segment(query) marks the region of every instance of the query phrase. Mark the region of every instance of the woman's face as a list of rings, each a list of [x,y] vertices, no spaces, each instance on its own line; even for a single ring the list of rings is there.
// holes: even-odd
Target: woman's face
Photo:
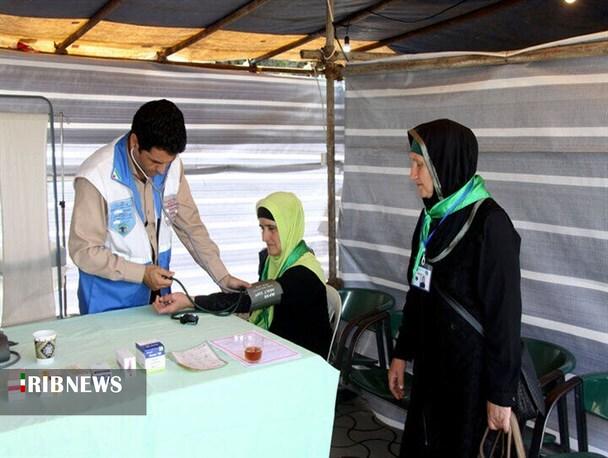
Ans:
[[[433,182],[430,173],[422,156],[410,151],[409,156],[411,162],[410,175],[410,179],[416,184],[418,193],[421,198],[429,198],[433,196],[434,191]]]
[[[278,228],[275,221],[265,218],[258,218],[260,227],[262,232],[262,240],[266,243],[269,256],[279,256],[281,253],[281,245],[279,233]]]

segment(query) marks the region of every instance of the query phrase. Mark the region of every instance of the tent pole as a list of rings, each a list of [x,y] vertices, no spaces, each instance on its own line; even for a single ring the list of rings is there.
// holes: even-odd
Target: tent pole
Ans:
[[[329,274],[328,283],[334,284],[336,279],[336,236],[335,213],[335,95],[334,91],[335,73],[335,65],[332,58],[335,51],[334,44],[334,0],[327,0],[326,31],[326,43],[324,49],[324,54],[327,60],[325,68],[326,84],[326,124],[327,170],[328,222],[328,241],[329,263]]]

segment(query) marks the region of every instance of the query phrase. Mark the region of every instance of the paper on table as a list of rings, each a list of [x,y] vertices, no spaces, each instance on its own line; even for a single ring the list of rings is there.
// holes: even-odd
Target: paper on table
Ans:
[[[283,344],[269,337],[263,336],[263,350],[261,359],[256,362],[249,362],[244,358],[243,337],[249,334],[260,334],[254,331],[243,334],[231,336],[210,341],[213,345],[226,352],[246,366],[256,366],[299,358],[300,354],[296,351],[289,348]]]
[[[221,367],[227,364],[226,362],[219,358],[207,342],[203,342],[202,344],[187,350],[179,352],[171,352],[176,362],[182,366],[190,369],[199,370],[207,370]]]

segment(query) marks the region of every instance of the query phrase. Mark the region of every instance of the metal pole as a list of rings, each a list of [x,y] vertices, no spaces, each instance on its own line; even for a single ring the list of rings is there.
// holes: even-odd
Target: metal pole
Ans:
[[[336,261],[336,236],[335,213],[335,98],[334,87],[335,75],[334,64],[332,58],[335,51],[334,44],[334,26],[333,22],[334,0],[327,0],[326,44],[324,50],[327,61],[325,69],[326,81],[326,119],[327,127],[326,132],[327,154],[327,166],[328,186],[327,190],[328,200],[328,240],[329,262],[329,274],[328,283],[334,284],[337,276]]]
[[[67,256],[66,237],[66,225],[65,214],[66,210],[65,191],[65,175],[64,152],[64,113],[60,112],[60,138],[61,170],[61,199],[59,203],[61,210],[61,219],[62,241],[62,245]],[[66,269],[64,269],[63,265],[58,270],[58,274],[61,274],[63,279],[63,308],[62,317],[67,317],[67,280]]]

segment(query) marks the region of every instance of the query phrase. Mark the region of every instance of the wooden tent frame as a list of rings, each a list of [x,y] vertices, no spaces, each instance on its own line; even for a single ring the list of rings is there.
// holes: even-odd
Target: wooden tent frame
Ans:
[[[265,53],[251,60],[247,66],[220,64],[186,63],[169,62],[170,64],[222,70],[237,71],[284,73],[310,76],[318,74],[316,69],[260,67],[258,63],[310,42],[325,35],[325,45],[321,50],[301,51],[301,57],[316,62],[318,68],[322,69],[326,79],[326,157],[327,167],[329,283],[337,286],[337,270],[335,186],[335,81],[340,80],[345,76],[393,71],[415,71],[445,68],[457,68],[530,62],[546,60],[608,55],[608,40],[589,43],[557,46],[513,53],[490,53],[483,55],[466,55],[421,59],[403,59],[398,57],[377,61],[372,61],[386,56],[367,52],[398,41],[436,32],[444,28],[467,21],[478,19],[525,1],[521,0],[505,0],[455,17],[384,39],[358,48],[347,54],[335,48],[336,27],[347,26],[365,18],[377,10],[383,9],[396,0],[380,0],[368,7],[356,11],[338,21],[334,17],[334,0],[326,0],[326,26],[302,38]],[[270,0],[253,0],[206,27],[202,30],[174,45],[161,49],[157,54],[157,62],[169,63],[167,58],[177,52],[203,40],[266,4]],[[108,0],[88,21],[55,47],[55,54],[66,54],[69,47],[122,4],[122,0]],[[337,61],[358,61],[356,65],[341,66]]]

